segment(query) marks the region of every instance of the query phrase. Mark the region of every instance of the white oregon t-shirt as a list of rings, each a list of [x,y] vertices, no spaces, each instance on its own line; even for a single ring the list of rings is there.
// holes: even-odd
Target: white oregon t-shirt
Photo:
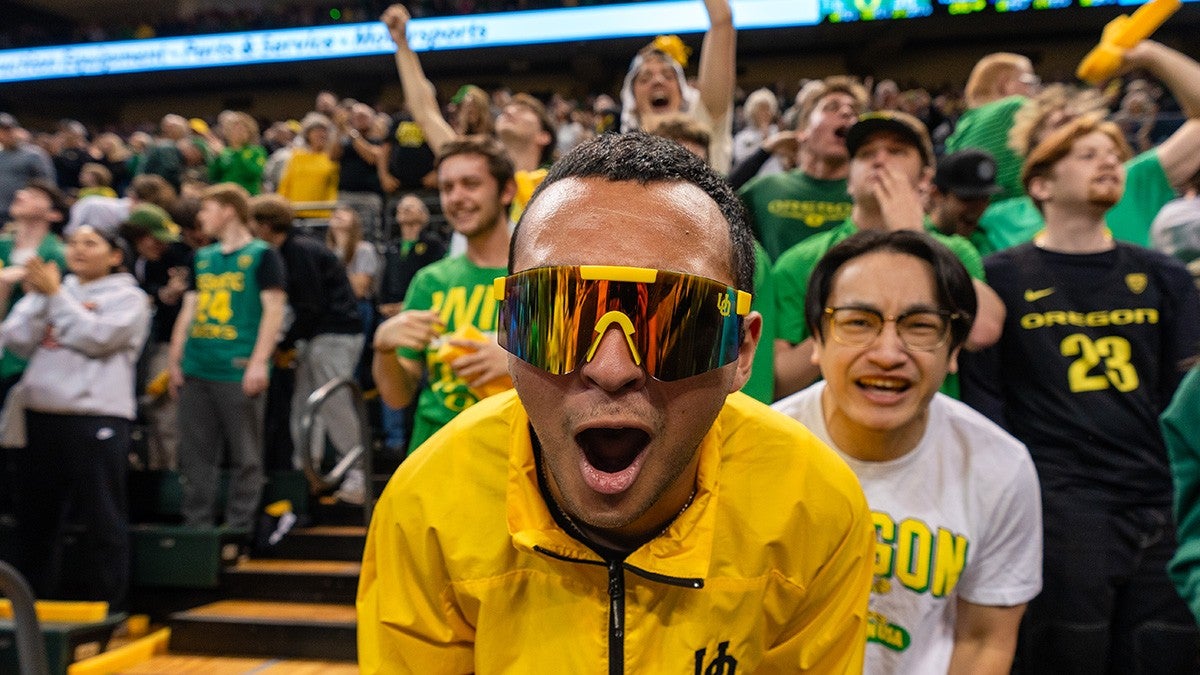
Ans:
[[[899,459],[882,462],[856,461],[833,443],[825,426],[820,397],[826,383],[820,382],[771,406],[801,422],[843,457],[859,478],[872,512],[877,535],[874,583],[870,599],[865,673],[946,673],[953,648],[956,598],[984,606],[1014,606],[1030,601],[1041,590],[1042,536],[1040,493],[1036,471],[1024,445],[967,405],[939,393],[931,400],[926,431],[916,448]]]

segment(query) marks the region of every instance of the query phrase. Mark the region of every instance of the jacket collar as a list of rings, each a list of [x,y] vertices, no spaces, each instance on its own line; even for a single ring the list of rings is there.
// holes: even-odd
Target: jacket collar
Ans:
[[[657,537],[633,552],[625,560],[625,564],[654,574],[683,579],[704,579],[707,575],[711,557],[719,492],[719,475],[721,448],[721,415],[699,446],[698,485],[692,504]],[[539,489],[536,463],[528,418],[522,406],[513,418],[510,439],[506,509],[509,532],[517,548],[529,552],[539,549],[557,557],[597,563],[604,562],[594,551],[567,533],[556,523]]]

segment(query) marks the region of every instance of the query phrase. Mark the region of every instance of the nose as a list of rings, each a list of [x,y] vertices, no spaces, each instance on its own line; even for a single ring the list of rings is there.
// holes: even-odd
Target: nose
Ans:
[[[635,362],[628,342],[620,327],[615,324],[610,324],[601,338],[592,358],[580,368],[580,373],[585,380],[608,392],[614,393],[628,389],[635,389],[643,384],[647,376],[643,368]]]
[[[880,333],[870,345],[868,356],[873,363],[883,368],[897,367],[907,358],[907,351],[899,335],[897,324],[893,319],[885,322]]]
[[[462,187],[459,183],[456,182],[443,189],[443,198],[449,203],[453,203],[462,197],[463,192]]]

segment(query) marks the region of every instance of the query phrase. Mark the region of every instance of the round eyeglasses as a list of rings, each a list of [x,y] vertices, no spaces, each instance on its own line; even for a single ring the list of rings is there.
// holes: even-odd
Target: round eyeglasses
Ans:
[[[874,309],[858,307],[825,307],[824,314],[828,320],[831,336],[837,342],[846,346],[859,347],[867,346],[881,334],[885,323],[894,321],[900,341],[906,348],[919,351],[933,351],[944,345],[949,338],[951,322],[961,316],[957,313],[946,310],[914,310],[894,316],[886,316]]]

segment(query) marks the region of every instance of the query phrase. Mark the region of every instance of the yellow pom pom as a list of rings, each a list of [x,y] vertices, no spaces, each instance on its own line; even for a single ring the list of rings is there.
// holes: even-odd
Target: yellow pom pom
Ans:
[[[651,47],[666,54],[676,61],[682,67],[686,67],[692,50],[676,35],[660,35],[651,43]]]

